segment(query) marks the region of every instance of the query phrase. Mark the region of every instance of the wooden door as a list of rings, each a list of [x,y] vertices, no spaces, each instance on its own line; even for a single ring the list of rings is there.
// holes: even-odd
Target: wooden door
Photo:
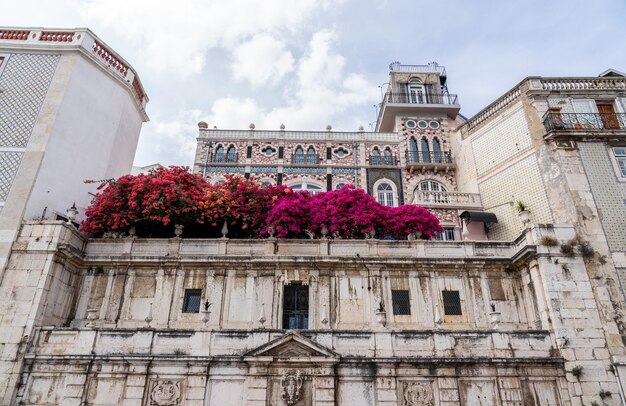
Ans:
[[[602,122],[605,129],[620,129],[619,123],[612,104],[598,104],[597,107],[602,119]]]

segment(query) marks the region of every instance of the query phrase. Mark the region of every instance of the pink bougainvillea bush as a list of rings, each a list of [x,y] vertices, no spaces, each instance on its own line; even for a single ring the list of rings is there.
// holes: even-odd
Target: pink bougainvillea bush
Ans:
[[[380,238],[405,239],[411,234],[427,239],[433,238],[437,232],[443,231],[437,218],[427,210],[421,207],[410,205],[391,207],[381,205],[371,196],[361,189],[356,189],[351,186],[345,186],[341,189],[316,194],[312,196],[305,192],[299,192],[281,200],[268,214],[266,221],[269,227],[273,227],[279,238],[301,237],[304,230],[315,236],[326,235],[333,238],[359,239],[376,236]]]
[[[199,175],[193,174],[183,167],[158,168],[148,173],[135,176],[125,175],[114,181],[103,182],[86,213],[81,229],[86,234],[97,237],[111,233],[125,235],[133,231],[140,237],[171,237],[175,225],[184,225],[184,237],[219,237],[224,223],[228,225],[228,236],[232,238],[257,238],[275,235],[281,238],[297,238],[320,237],[349,239],[378,238],[405,239],[409,234],[428,239],[433,238],[438,231],[442,231],[437,218],[427,210],[418,206],[406,205],[394,208],[380,205],[375,199],[362,190],[347,186],[337,190],[310,195],[306,192],[296,192],[282,185],[262,188],[256,180],[237,177],[228,177],[225,183],[211,185]]]

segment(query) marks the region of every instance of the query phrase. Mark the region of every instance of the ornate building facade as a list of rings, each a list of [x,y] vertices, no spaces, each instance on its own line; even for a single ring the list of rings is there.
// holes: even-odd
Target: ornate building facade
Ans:
[[[0,398],[4,404],[43,405],[404,405],[479,405],[488,406],[622,404],[625,371],[622,315],[624,300],[619,287],[619,217],[605,208],[620,197],[597,190],[603,185],[595,171],[620,170],[622,132],[616,105],[625,97],[624,77],[576,78],[529,78],[467,122],[459,114],[458,99],[448,92],[446,70],[438,65],[410,66],[393,63],[375,132],[313,132],[210,129],[201,122],[194,170],[217,183],[228,174],[238,174],[315,193],[349,184],[368,190],[382,205],[421,204],[433,210],[448,230],[436,240],[359,240],[321,239],[300,240],[186,239],[184,234],[168,239],[115,238],[88,239],[65,221],[23,222],[0,284]],[[612,101],[615,112],[557,111],[552,104],[563,106],[577,98]],[[614,153],[607,163],[587,162],[586,148]],[[530,209],[530,219],[520,218],[512,209],[518,199]],[[575,123],[597,119],[582,130]]]

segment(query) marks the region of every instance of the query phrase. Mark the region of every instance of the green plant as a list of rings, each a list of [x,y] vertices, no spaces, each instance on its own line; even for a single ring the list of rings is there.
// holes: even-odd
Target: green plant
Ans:
[[[590,404],[590,406],[600,406],[600,404],[598,402],[594,401],[593,400]]]
[[[541,241],[540,239],[540,244],[547,247],[555,247],[559,245],[559,241],[555,238],[551,236],[542,236]]]
[[[562,254],[568,257],[573,257],[575,254],[574,247],[572,244],[568,243],[562,243],[561,246],[560,250]]]
[[[604,389],[601,389],[599,393],[600,398],[603,400],[606,398],[612,397],[612,392]]]
[[[515,209],[519,212],[527,211],[529,210],[527,206],[520,200],[517,200],[515,203]]]
[[[583,367],[579,365],[573,367],[571,371],[572,375],[578,379],[582,376]]]
[[[578,249],[581,254],[584,258],[591,258],[595,256],[595,252],[590,243],[586,241],[583,241],[578,244]]]

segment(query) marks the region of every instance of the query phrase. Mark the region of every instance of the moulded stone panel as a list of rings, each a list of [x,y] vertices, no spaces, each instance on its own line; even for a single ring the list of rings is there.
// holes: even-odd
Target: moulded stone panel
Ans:
[[[34,404],[49,404],[53,405],[58,404],[61,398],[64,377],[60,375],[53,375],[51,376],[32,376],[28,391],[27,402]]]
[[[95,398],[91,399],[94,405],[108,405],[112,406],[121,404],[123,399],[125,380],[124,378],[103,378],[99,377],[97,380],[96,393]]]
[[[465,405],[498,406],[499,406],[496,382],[493,380],[459,380],[459,388],[461,403]]]
[[[244,384],[244,380],[235,380],[217,379],[211,378],[209,381],[209,405],[225,405],[240,406],[243,404]]]
[[[339,400],[338,405],[347,406],[359,405],[360,406],[375,406],[374,383],[366,381],[340,381],[338,387],[338,398]]]

